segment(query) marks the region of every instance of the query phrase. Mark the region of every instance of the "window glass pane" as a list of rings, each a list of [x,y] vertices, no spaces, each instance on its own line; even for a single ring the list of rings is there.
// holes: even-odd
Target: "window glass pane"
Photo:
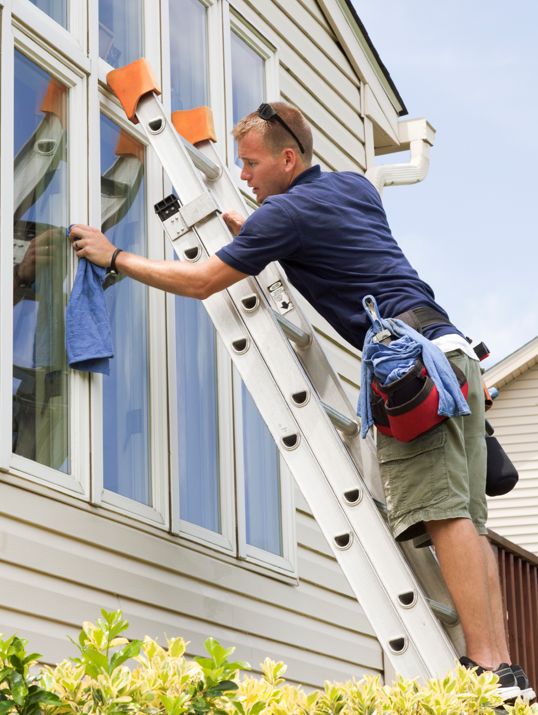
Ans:
[[[142,30],[142,0],[99,0],[99,53],[101,57],[114,67],[120,67],[142,57],[143,53]]]
[[[19,52],[15,52],[14,121],[14,246],[13,347],[13,452],[63,472],[69,472],[68,386],[64,329],[64,317],[67,291],[68,243],[65,238],[68,208],[67,164],[67,88]]]
[[[32,3],[42,10],[53,19],[65,27],[67,27],[67,0],[31,0]]]
[[[207,9],[197,0],[169,0],[170,28],[172,110],[188,109],[199,106],[208,104],[207,53]]]
[[[179,439],[180,499],[180,518],[215,532],[221,533],[219,468],[218,459],[218,415],[216,349],[215,331],[202,304],[192,299],[183,298],[176,300],[176,334],[177,338],[176,359]]]
[[[265,100],[265,60],[240,37],[232,31],[231,38],[232,75],[233,109],[233,124],[237,123],[241,118],[253,111]],[[237,144],[236,142],[235,162],[240,165],[237,155]]]
[[[270,433],[244,384],[242,384],[243,458],[245,484],[246,539],[248,544],[278,555],[283,555],[281,517],[281,495],[279,461],[278,451]]]
[[[126,279],[118,282],[106,290],[105,296],[111,319],[115,358],[110,361],[110,376],[103,376],[103,468],[105,488],[144,504],[151,505],[151,482],[149,436],[150,432],[149,415],[148,290],[142,283]],[[146,254],[146,231],[143,147],[106,117],[101,116],[101,165],[102,225],[109,238],[116,246],[142,255]]]

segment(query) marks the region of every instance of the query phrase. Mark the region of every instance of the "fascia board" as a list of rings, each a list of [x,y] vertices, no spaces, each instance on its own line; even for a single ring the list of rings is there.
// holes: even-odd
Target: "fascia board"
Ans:
[[[484,379],[488,387],[494,386],[501,387],[508,384],[517,377],[524,373],[534,365],[538,363],[538,337],[536,337],[510,355],[505,358],[496,365],[485,372]]]

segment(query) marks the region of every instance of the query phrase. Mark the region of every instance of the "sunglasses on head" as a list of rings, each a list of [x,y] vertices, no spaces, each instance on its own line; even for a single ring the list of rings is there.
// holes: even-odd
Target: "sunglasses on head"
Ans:
[[[304,148],[297,136],[284,120],[279,115],[272,105],[267,103],[263,103],[258,107],[257,112],[258,116],[267,121],[277,120],[282,127],[294,138],[302,154],[306,153],[305,152]]]

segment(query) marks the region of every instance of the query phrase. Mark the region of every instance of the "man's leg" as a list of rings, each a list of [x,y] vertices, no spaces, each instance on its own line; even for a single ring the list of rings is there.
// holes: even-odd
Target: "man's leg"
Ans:
[[[501,662],[511,663],[507,637],[507,625],[497,561],[490,543],[486,536],[480,536],[485,555],[488,575],[488,587],[489,597],[493,626],[497,649]]]
[[[496,629],[496,619],[490,596],[490,576],[492,570],[484,545],[484,538],[479,535],[472,521],[465,518],[456,518],[437,521],[427,521],[427,527],[433,542],[443,576],[459,616],[466,642],[467,656],[480,665],[489,669],[496,669],[500,663],[507,659],[506,639],[501,639],[501,649],[497,642],[500,635]],[[496,611],[499,605],[494,594],[493,599]],[[500,599],[500,586],[497,594]]]

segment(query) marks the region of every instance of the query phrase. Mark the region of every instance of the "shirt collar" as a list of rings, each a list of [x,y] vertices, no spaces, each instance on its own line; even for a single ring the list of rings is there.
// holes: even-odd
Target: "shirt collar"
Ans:
[[[321,174],[321,170],[319,165],[315,165],[310,167],[297,176],[294,180],[289,186],[288,191],[293,187],[302,184],[311,182],[319,178]]]

